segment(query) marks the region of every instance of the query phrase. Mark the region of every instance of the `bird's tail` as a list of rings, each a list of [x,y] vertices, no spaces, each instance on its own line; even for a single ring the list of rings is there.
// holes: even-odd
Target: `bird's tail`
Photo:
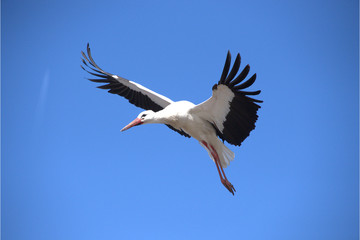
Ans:
[[[226,168],[235,157],[235,154],[228,148],[219,140],[215,147],[220,159],[221,165],[224,168]],[[210,158],[215,162],[215,161],[211,153],[207,147],[200,141],[199,143],[206,149]]]
[[[222,156],[218,156],[220,157],[222,167],[225,168],[229,165],[232,160],[234,160],[235,156],[234,152],[233,152],[227,147],[226,147],[222,142],[220,146],[222,147],[221,153],[222,151]]]

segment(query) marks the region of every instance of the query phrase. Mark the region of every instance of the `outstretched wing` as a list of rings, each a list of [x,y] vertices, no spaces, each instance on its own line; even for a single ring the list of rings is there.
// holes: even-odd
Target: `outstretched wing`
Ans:
[[[87,44],[87,56],[82,50],[81,53],[83,57],[82,61],[84,66],[81,65],[82,68],[89,73],[97,78],[94,79],[92,78],[88,80],[99,83],[107,83],[97,87],[103,89],[108,89],[108,93],[117,94],[127,99],[131,103],[138,107],[142,108],[146,110],[152,110],[155,112],[161,110],[173,102],[173,101],[168,98],[164,96],[154,92],[147,88],[137,83],[128,80],[119,76],[106,72],[99,67],[95,62],[92,57],[90,49],[89,44]],[[184,132],[168,126],[168,127],[186,137],[191,137]]]
[[[256,78],[256,73],[246,81],[241,83],[249,73],[250,68],[247,64],[240,74],[235,78],[240,66],[241,58],[239,53],[229,74],[229,71],[231,59],[231,54],[228,52],[222,75],[218,83],[213,86],[213,92],[212,97],[195,107],[193,111],[212,124],[216,131],[218,136],[224,141],[226,141],[231,144],[240,146],[244,140],[255,127],[255,123],[258,118],[257,112],[260,107],[257,103],[261,103],[262,101],[254,99],[248,96],[257,95],[262,91],[242,91],[254,83]]]
[[[99,77],[95,79],[88,79],[91,81],[101,83],[105,83],[107,84],[97,87],[103,89],[108,89],[108,93],[117,94],[129,100],[129,102],[133,104],[138,107],[148,110],[158,111],[164,108],[168,105],[174,101],[164,96],[154,92],[147,88],[141,85],[116,75],[108,73],[103,70],[96,64],[91,55],[89,44],[87,44],[87,55],[83,52],[81,52],[83,57],[82,61],[84,66],[80,65],[83,69],[94,76]]]

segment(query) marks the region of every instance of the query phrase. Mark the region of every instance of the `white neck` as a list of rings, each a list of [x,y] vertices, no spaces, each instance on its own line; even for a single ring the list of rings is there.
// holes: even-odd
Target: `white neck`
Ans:
[[[151,123],[161,123],[166,124],[166,118],[163,117],[162,111],[157,111],[159,112],[155,112],[146,116],[144,120],[144,124]]]

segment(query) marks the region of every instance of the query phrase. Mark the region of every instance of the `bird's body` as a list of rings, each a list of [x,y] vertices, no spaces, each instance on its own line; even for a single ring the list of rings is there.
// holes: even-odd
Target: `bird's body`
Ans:
[[[158,111],[156,114],[160,117],[163,122],[162,123],[170,125],[175,128],[179,130],[183,130],[187,133],[192,136],[190,132],[186,131],[192,126],[188,126],[195,123],[194,118],[195,117],[190,114],[191,109],[195,106],[194,104],[188,101],[177,101],[179,102],[174,102],[170,104],[162,110]]]
[[[234,159],[234,154],[224,145],[216,135],[216,131],[211,123],[207,120],[203,118],[198,114],[197,105],[194,104],[188,101],[178,101],[170,104],[162,110],[159,111],[150,115],[151,119],[146,123],[161,123],[169,125],[178,130],[183,131],[195,139],[199,141],[200,144],[206,148],[202,142],[205,142],[214,147],[216,151],[220,154],[220,159],[222,167],[227,167],[230,161]],[[227,153],[227,155],[223,156],[223,153]],[[211,153],[210,155],[211,159],[212,157]]]
[[[257,119],[257,110],[261,107],[254,102],[261,102],[246,95],[258,95],[260,91],[251,92],[243,91],[242,90],[252,85],[256,77],[255,73],[250,79],[239,85],[245,78],[249,71],[249,65],[234,79],[238,71],[240,64],[240,57],[239,53],[230,72],[228,75],[230,64],[230,52],[228,54],[222,75],[218,84],[214,84],[212,97],[202,103],[196,105],[188,101],[181,101],[175,102],[166,97],[152,91],[139,84],[106,72],[96,65],[91,55],[90,49],[88,44],[88,57],[82,52],[84,58],[83,62],[92,72],[82,68],[91,74],[100,78],[88,80],[109,84],[98,87],[105,89],[110,89],[109,92],[125,97],[132,103],[137,106],[146,109],[133,121],[120,131],[126,130],[134,126],[151,123],[160,123],[165,124],[170,128],[187,137],[194,137],[206,149],[211,159],[215,162],[221,181],[226,188],[233,194],[235,190],[233,186],[227,179],[223,168],[227,167],[234,158],[235,154],[224,145],[224,140],[234,145],[240,145],[243,141],[255,127],[255,123]]]

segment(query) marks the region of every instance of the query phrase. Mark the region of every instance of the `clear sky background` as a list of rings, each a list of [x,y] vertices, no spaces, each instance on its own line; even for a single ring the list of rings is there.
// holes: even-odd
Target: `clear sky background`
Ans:
[[[154,239],[275,239],[279,240],[292,239],[358,239],[359,213],[359,125],[359,29],[359,3],[351,0],[323,1],[318,0],[272,1],[259,0],[243,1],[36,1],[3,0],[1,8],[1,148],[1,228],[3,240]],[[220,183],[215,165],[195,139],[186,138],[160,125],[140,126],[123,133],[119,130],[143,111],[118,96],[96,88],[97,84],[87,81],[88,74],[80,68],[80,53],[90,42],[94,58],[103,69],[139,83],[174,100],[188,100],[197,104],[211,96],[211,87],[219,80],[228,49],[235,56],[238,51],[242,55],[242,67],[250,63],[250,74],[257,73],[258,78],[250,90],[263,90],[259,98],[263,100],[256,128],[240,147],[229,146],[237,156],[225,172],[237,191],[234,197]]]

